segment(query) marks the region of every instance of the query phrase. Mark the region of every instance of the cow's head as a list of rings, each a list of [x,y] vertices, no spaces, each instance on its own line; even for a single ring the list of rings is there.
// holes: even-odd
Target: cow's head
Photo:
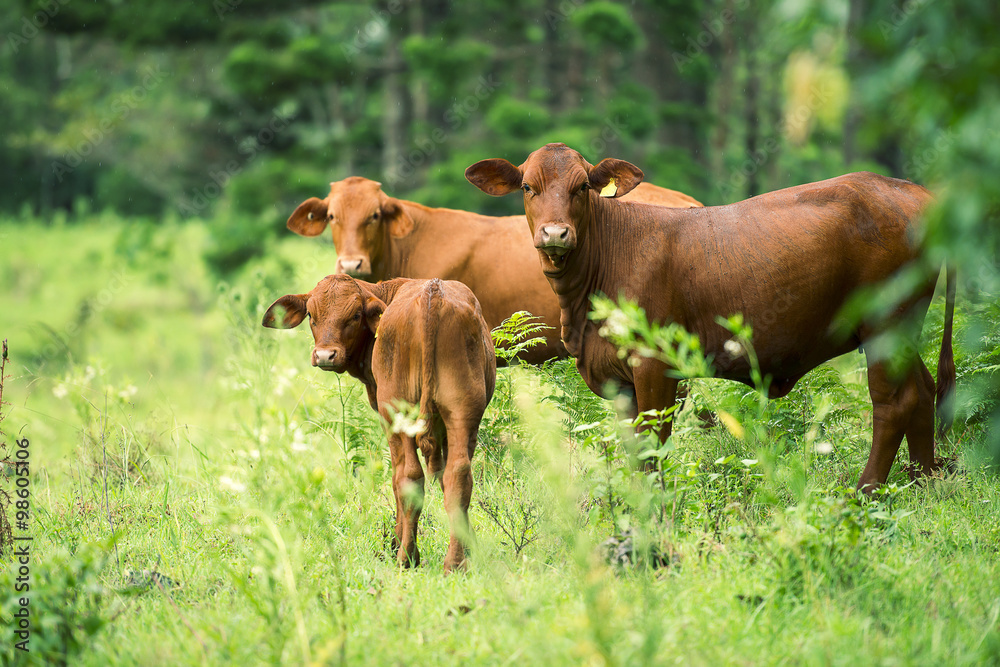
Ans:
[[[382,192],[380,183],[359,177],[352,177],[331,184],[330,194],[323,200],[313,197],[300,204],[287,221],[287,227],[298,234],[305,236],[319,236],[329,224],[338,257],[334,271],[367,280],[380,280],[392,277],[386,275],[389,238],[406,236],[413,230],[413,221],[400,202]]]
[[[488,194],[497,196],[523,189],[525,212],[535,245],[540,252],[544,271],[549,274],[561,272],[567,258],[578,245],[588,223],[595,198],[600,196],[619,197],[627,193],[642,181],[643,172],[626,161],[610,158],[603,160],[595,166],[587,162],[580,153],[561,143],[547,145],[531,153],[522,165],[516,166],[501,158],[479,161],[466,170],[467,179]]]
[[[295,328],[308,316],[315,344],[311,356],[312,365],[328,371],[344,372],[351,362],[358,363],[362,348],[376,332],[380,318],[385,309],[385,303],[369,292],[363,285],[346,275],[331,275],[323,279],[310,293],[284,296],[275,301],[265,313],[262,324],[266,327],[280,329]]]

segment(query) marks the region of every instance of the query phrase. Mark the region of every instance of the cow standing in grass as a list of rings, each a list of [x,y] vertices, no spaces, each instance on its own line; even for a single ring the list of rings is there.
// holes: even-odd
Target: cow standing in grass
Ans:
[[[559,305],[540,270],[536,252],[526,228],[524,216],[491,217],[460,210],[433,208],[387,196],[377,182],[357,176],[331,183],[326,199],[311,198],[299,205],[286,222],[289,229],[303,236],[319,236],[329,225],[338,255],[335,271],[365,280],[380,281],[399,277],[456,280],[468,285],[480,302],[487,324],[492,330],[517,311],[529,311],[547,325],[546,342],[520,353],[522,360],[533,363],[567,356],[558,335]],[[682,193],[643,183],[629,197],[663,206],[702,206],[699,202]]]
[[[490,334],[475,296],[465,285],[454,281],[398,279],[372,284],[340,274],[325,277],[310,293],[279,297],[264,315],[263,326],[273,328],[295,328],[308,316],[315,344],[312,353],[312,365],[324,370],[348,373],[365,383],[370,403],[387,425],[392,421],[390,413],[402,401],[418,406],[427,428],[417,436],[388,431],[396,506],[395,536],[398,562],[404,566],[420,564],[416,536],[424,489],[424,472],[416,451],[422,452],[429,474],[440,481],[451,526],[451,541],[443,564],[446,572],[465,566],[465,540],[471,533],[468,517],[472,488],[471,460],[475,450],[480,422],[495,388],[496,363]]]
[[[655,323],[676,322],[699,337],[706,355],[713,357],[717,376],[753,384],[748,356],[725,346],[731,334],[716,320],[740,312],[753,327],[754,345],[762,375],[769,376],[771,397],[785,396],[806,372],[833,357],[863,346],[867,356],[874,425],[872,451],[857,486],[869,490],[885,482],[904,434],[912,461],[923,474],[934,469],[934,382],[910,339],[909,356],[900,373],[894,373],[878,338],[896,324],[922,322],[937,279],[930,275],[886,315],[849,323],[842,310],[849,297],[860,289],[877,285],[907,266],[919,269],[920,249],[914,244],[915,227],[932,196],[919,185],[870,173],[858,173],[777,191],[725,206],[682,209],[661,208],[617,199],[640,183],[643,172],[628,162],[608,158],[594,166],[565,144],[549,144],[533,152],[520,167],[502,159],[484,160],[467,168],[466,178],[486,193],[498,196],[522,190],[527,221],[546,276],[560,303],[563,341],[590,389],[600,393],[609,380],[634,391],[637,412],[673,405],[678,383],[660,362],[641,358],[635,366],[618,357],[616,348],[598,334],[599,324],[588,319],[591,296],[598,293],[635,300]],[[951,342],[955,276],[949,270],[944,333],[938,367],[937,406],[943,431],[948,423],[941,406],[956,384]],[[670,434],[669,422],[658,432],[662,441]]]

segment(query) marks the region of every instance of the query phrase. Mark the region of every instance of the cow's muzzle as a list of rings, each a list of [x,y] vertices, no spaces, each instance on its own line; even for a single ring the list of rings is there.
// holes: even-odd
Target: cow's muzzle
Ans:
[[[364,280],[371,276],[371,263],[368,257],[360,256],[345,256],[338,258],[335,267],[335,273],[341,273],[346,274],[352,277]]]
[[[535,242],[535,247],[549,255],[555,255],[559,256],[564,255],[576,247],[576,238],[575,231],[569,226],[562,224],[548,224],[543,226],[537,231]]]
[[[312,365],[323,370],[341,372],[344,368],[346,361],[346,352],[344,348],[340,346],[318,347],[314,347],[312,355]]]

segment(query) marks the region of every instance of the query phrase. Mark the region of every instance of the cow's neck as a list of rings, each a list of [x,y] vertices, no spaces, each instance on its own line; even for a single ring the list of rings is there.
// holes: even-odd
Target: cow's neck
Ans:
[[[613,299],[618,299],[620,292],[627,291],[625,278],[631,275],[639,258],[638,244],[633,241],[638,232],[638,217],[630,214],[628,204],[595,195],[587,212],[579,227],[584,231],[577,247],[567,260],[565,269],[559,276],[548,278],[558,297],[561,310],[562,337],[567,349],[572,356],[579,358],[583,355],[587,342],[598,335],[598,324],[588,318],[591,308],[591,296],[602,293]]]
[[[594,208],[592,207],[586,219],[579,221],[578,229],[585,230],[576,249],[567,257],[564,269],[559,274],[548,276],[549,282],[557,296],[561,312],[561,337],[569,354],[579,359],[583,356],[585,345],[585,334],[592,325],[587,316],[591,308],[590,297],[595,293],[604,291],[604,257],[611,249],[601,240],[603,235],[594,223]]]
[[[408,282],[408,278],[396,278],[373,283],[362,283],[362,281],[357,281],[369,294],[378,298],[387,306],[391,303],[400,288]]]
[[[376,340],[373,334],[364,335],[355,348],[349,355],[350,359],[357,360],[346,368],[348,374],[362,382],[366,387],[371,407],[377,411],[376,396],[377,385],[372,370],[372,358],[374,345]],[[363,296],[375,296],[388,306],[392,301],[398,291],[407,281],[406,279],[394,279],[375,283],[370,283],[363,281],[357,281]]]
[[[399,238],[388,237],[390,249],[386,276],[392,277],[421,278],[438,278],[448,280],[462,280],[462,271],[469,261],[473,250],[474,242],[469,238],[479,231],[476,216],[468,215],[458,219],[458,212],[445,209],[435,209],[407,201],[401,201],[402,205],[413,220],[413,231],[406,236]]]

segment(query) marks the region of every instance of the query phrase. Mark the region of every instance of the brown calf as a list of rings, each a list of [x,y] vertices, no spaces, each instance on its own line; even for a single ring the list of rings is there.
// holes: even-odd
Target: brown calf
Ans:
[[[280,297],[265,313],[263,326],[273,328],[293,328],[308,316],[315,343],[311,363],[323,370],[348,373],[365,383],[370,403],[387,425],[392,421],[389,412],[399,400],[418,405],[428,427],[416,437],[387,430],[393,471],[393,487],[396,503],[397,560],[402,566],[419,565],[416,536],[424,489],[424,472],[416,452],[420,449],[430,474],[440,482],[451,527],[451,540],[444,564],[445,572],[465,566],[465,537],[472,535],[467,515],[472,491],[471,460],[476,447],[480,421],[495,389],[496,363],[490,334],[475,296],[465,285],[452,281],[399,279],[373,284],[339,274],[325,277],[310,293]]]
[[[740,312],[753,327],[754,343],[762,374],[771,378],[770,396],[784,396],[805,373],[830,358],[864,346],[868,361],[870,394],[874,408],[873,446],[857,486],[868,489],[885,482],[904,434],[912,461],[925,473],[934,467],[934,382],[915,350],[903,376],[893,375],[875,337],[909,317],[922,322],[937,278],[931,275],[889,315],[844,329],[843,305],[861,287],[877,285],[907,265],[918,267],[919,250],[913,243],[914,228],[932,196],[919,185],[870,173],[858,173],[777,191],[723,207],[669,209],[615,200],[640,182],[643,172],[626,161],[607,158],[594,166],[564,144],[550,144],[532,153],[520,167],[501,159],[485,160],[468,167],[466,178],[489,195],[502,195],[523,189],[526,216],[546,275],[561,304],[562,339],[591,390],[599,393],[609,380],[634,390],[637,412],[673,405],[678,384],[659,362],[643,359],[634,367],[617,356],[614,346],[598,334],[599,323],[587,320],[591,294],[623,295],[638,302],[652,322],[675,322],[699,336],[706,355],[712,355],[717,376],[752,384],[747,355],[730,353],[724,345],[731,335],[716,320]],[[949,270],[945,328],[938,369],[938,408],[943,427],[942,398],[956,386],[951,341],[954,294],[954,274]],[[613,197],[598,196],[613,183]],[[671,431],[669,423],[659,434],[664,441]]]
[[[493,329],[516,311],[527,310],[552,329],[546,330],[546,343],[522,353],[522,360],[533,363],[567,355],[558,335],[559,305],[540,270],[537,255],[526,227],[525,216],[491,217],[458,210],[430,208],[417,203],[388,197],[379,183],[358,176],[330,183],[330,194],[324,199],[310,198],[297,207],[288,220],[287,227],[302,236],[318,236],[329,226],[338,255],[335,271],[366,280],[378,281],[400,277],[457,280],[470,287],[480,302],[487,325]],[[642,183],[630,196],[634,199],[667,206],[689,207],[702,205],[683,193]]]

